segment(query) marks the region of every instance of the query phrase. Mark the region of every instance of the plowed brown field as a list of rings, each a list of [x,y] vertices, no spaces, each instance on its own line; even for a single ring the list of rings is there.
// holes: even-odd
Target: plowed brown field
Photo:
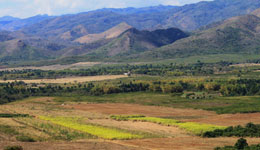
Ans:
[[[76,110],[82,110],[87,111],[100,113],[109,114],[109,115],[114,114],[131,115],[136,114],[149,116],[160,117],[182,117],[189,118],[189,117],[193,118],[200,117],[198,118],[212,116],[216,116],[216,113],[202,110],[186,109],[171,108],[167,107],[151,106],[146,106],[130,104],[80,104],[78,105],[74,105],[64,106],[67,108],[72,108]]]

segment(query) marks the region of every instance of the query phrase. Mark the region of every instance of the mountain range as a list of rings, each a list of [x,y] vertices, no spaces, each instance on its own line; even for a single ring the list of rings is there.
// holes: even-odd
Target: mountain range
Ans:
[[[260,0],[214,0],[216,1],[202,2],[181,6],[161,6],[141,8],[107,9],[102,9],[83,13],[57,16],[40,15],[24,19],[15,18],[10,16],[0,18],[0,60],[1,64],[16,61],[29,61],[70,59],[70,58],[88,61],[140,60],[153,60],[168,59],[198,55],[219,54],[259,54],[260,50],[260,38],[259,34],[260,30]]]
[[[53,18],[53,17],[46,15],[36,15],[38,16],[29,17],[31,18],[22,19],[16,18],[9,16],[7,16],[0,18],[0,30],[15,31],[28,26],[32,25],[36,23],[38,23],[49,18]]]
[[[260,7],[260,0],[214,0],[216,1],[201,2],[193,4],[189,4],[184,6],[158,6],[142,8],[107,9],[102,9],[94,11],[76,14],[57,16],[56,17],[52,16],[41,15],[29,18],[23,19],[19,19],[20,22],[11,22],[4,26],[0,25],[0,29],[11,30],[15,30],[27,27],[26,32],[31,33],[36,33],[41,36],[47,29],[47,33],[53,32],[70,30],[75,27],[79,25],[83,25],[91,33],[98,33],[103,32],[107,30],[120,23],[125,22],[130,25],[140,30],[154,30],[160,28],[169,28],[174,27],[179,28],[186,31],[190,31],[198,29],[203,26],[210,24],[214,22],[221,21],[231,17],[247,14]],[[27,26],[33,24],[33,26]]]

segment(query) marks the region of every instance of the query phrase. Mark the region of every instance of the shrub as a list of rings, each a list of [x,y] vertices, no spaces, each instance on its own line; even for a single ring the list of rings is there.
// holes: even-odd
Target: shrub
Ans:
[[[5,150],[23,150],[22,146],[8,146],[3,149]]]
[[[236,143],[234,146],[217,147],[216,146],[215,150],[259,150],[260,148],[260,144],[256,145],[251,145],[249,146],[246,140],[247,139],[240,138]]]
[[[220,129],[212,131],[206,132],[202,135],[205,137],[209,137],[211,138],[223,136],[224,137],[229,137],[233,136],[240,137],[260,137],[260,125],[256,125],[252,123],[248,123],[245,127],[239,126],[233,127],[229,127],[225,129]]]
[[[36,142],[34,139],[28,136],[21,135],[23,136],[18,136],[15,138],[19,141],[24,142]]]
[[[16,131],[13,127],[6,125],[0,125],[0,132],[10,135],[17,135],[20,133]]]
[[[130,116],[124,115],[111,115],[110,118],[118,121],[126,121],[132,119],[140,118],[144,118],[146,116],[140,115],[128,115]]]
[[[0,114],[0,118],[12,118],[25,117],[29,117],[29,115],[27,114]]]
[[[248,144],[246,139],[240,138],[235,145],[235,146],[238,150],[242,150],[246,147],[248,147]]]

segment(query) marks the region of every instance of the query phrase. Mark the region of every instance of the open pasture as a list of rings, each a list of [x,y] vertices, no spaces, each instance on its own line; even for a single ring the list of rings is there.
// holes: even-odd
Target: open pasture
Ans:
[[[125,95],[129,95],[124,98],[123,99],[123,95],[113,96],[105,98],[105,99],[98,97],[96,102],[100,102],[101,98],[103,103],[100,103],[93,104],[92,96],[87,98],[92,103],[85,103],[84,100],[80,101],[80,104],[74,103],[67,105],[61,106],[63,107],[86,112],[98,113],[102,114],[111,115],[133,115],[137,114],[147,116],[165,118],[169,118],[187,122],[194,122],[208,124],[213,124],[221,126],[229,126],[244,125],[250,122],[260,124],[260,113],[257,112],[253,113],[238,113],[218,114],[212,111],[200,110],[203,109],[207,109],[219,111],[233,112],[247,110],[257,109],[258,103],[258,97],[241,97],[227,98],[220,100],[216,99],[210,100],[185,101],[179,100],[174,101],[174,96],[172,99],[173,107],[151,106],[135,104],[109,103],[104,103],[110,101],[110,99],[117,102],[128,102],[128,98],[127,97],[131,94],[123,94]],[[151,102],[163,98],[166,102],[169,97],[166,95],[155,94],[151,94],[151,96],[144,97],[144,93],[137,93],[130,99],[134,99],[130,103],[134,101],[141,104],[146,102],[149,98]],[[242,105],[244,103],[249,103],[246,105]],[[73,98],[70,99],[74,102]],[[57,100],[61,100],[58,97]],[[241,109],[244,106],[246,108]],[[190,109],[192,108],[198,108],[196,109]]]
[[[150,150],[214,150],[215,147],[219,146],[232,145],[236,142],[238,138],[232,138],[234,137],[228,138],[210,138],[190,137],[176,137],[174,138],[170,138],[150,139],[133,140],[125,141],[121,141],[117,142],[120,144],[124,144],[132,146],[137,146]],[[247,138],[249,144],[258,144],[259,142],[259,138]]]
[[[48,84],[51,83],[58,83],[62,84],[63,83],[80,83],[84,82],[97,81],[110,80],[122,78],[126,78],[128,76],[122,75],[106,75],[102,76],[93,76],[77,77],[69,77],[65,78],[49,79],[43,79],[27,80],[0,80],[0,83],[5,83],[18,81],[22,81],[26,83],[44,83]]]
[[[191,122],[182,122],[177,120],[171,119],[160,118],[154,117],[148,117],[135,115],[131,116],[116,116],[112,115],[111,118],[119,121],[123,121],[128,120],[146,122],[150,122],[163,125],[170,126],[175,126],[185,130],[196,135],[200,135],[204,133],[209,131],[213,131],[217,129],[223,129],[227,128],[223,126],[219,126],[208,124],[197,123]]]
[[[175,108],[156,106],[146,106],[134,104],[111,103],[99,104],[90,104],[80,103],[82,104],[78,104],[66,105],[63,107],[68,108],[69,108],[77,110],[87,111],[92,112],[105,114],[110,115],[110,114],[125,115],[141,114],[142,115],[157,117],[168,117],[173,116],[181,118],[181,117],[188,118],[197,118],[211,116],[215,116],[216,114],[217,113],[202,110],[186,109]]]
[[[204,99],[200,99],[194,100],[168,94],[158,93],[137,92],[133,93],[128,93],[112,94],[100,96],[81,96],[61,97],[55,98],[61,102],[71,101],[78,102],[101,103],[106,103],[104,104],[99,104],[89,105],[85,107],[84,105],[74,105],[75,108],[79,109],[97,110],[96,107],[100,107],[100,112],[114,114],[133,114],[133,111],[138,111],[134,114],[142,114],[146,116],[155,116],[160,114],[154,114],[156,115],[139,113],[138,112],[142,111],[143,113],[143,105],[148,106],[163,106],[162,109],[155,107],[149,107],[153,110],[145,109],[147,111],[154,112],[159,112],[154,109],[160,109],[161,112],[169,112],[173,113],[177,111],[185,116],[190,115],[194,115],[198,114],[199,116],[219,114],[228,114],[245,113],[249,113],[260,112],[260,96],[243,96],[223,97],[219,97]],[[127,104],[138,104],[142,106],[142,107],[132,107]],[[120,107],[117,107],[118,103],[120,103]],[[175,108],[171,111],[170,107]],[[185,110],[191,108],[194,109],[192,110]],[[125,109],[126,106],[129,109]],[[181,109],[175,109],[179,107]],[[196,109],[196,112],[192,111]],[[205,109],[207,111],[201,111]]]
[[[25,70],[29,69],[36,70],[58,70],[71,69],[75,69],[83,67],[91,67],[95,65],[101,64],[101,62],[79,62],[79,63],[64,65],[56,64],[58,65],[39,66],[40,67],[34,66],[18,67],[8,68],[4,68],[0,69],[0,71],[4,71],[9,70],[7,71],[16,70]]]
[[[217,125],[228,126],[244,125],[250,122],[257,123],[255,124],[260,124],[260,113],[238,113],[236,114],[223,114],[212,117],[207,118],[191,119],[185,120],[188,121],[202,123],[212,123]]]

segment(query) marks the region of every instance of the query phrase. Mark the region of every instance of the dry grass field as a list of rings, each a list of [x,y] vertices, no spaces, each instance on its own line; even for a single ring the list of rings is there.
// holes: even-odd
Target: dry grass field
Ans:
[[[213,117],[203,118],[195,119],[191,119],[187,120],[187,121],[203,123],[210,123],[219,125],[230,126],[244,125],[250,122],[257,123],[255,124],[260,124],[260,113],[247,113],[245,114],[226,114],[218,115]]]
[[[0,83],[5,83],[18,81],[22,81],[26,83],[57,83],[79,83],[92,81],[96,81],[111,80],[121,78],[125,78],[128,76],[122,75],[104,75],[102,76],[93,76],[77,77],[69,77],[65,78],[51,79],[43,79],[27,80],[0,80]]]
[[[95,65],[102,64],[101,62],[80,62],[78,63],[66,65],[59,65],[61,64],[55,65],[44,66],[36,67],[34,66],[22,67],[8,68],[4,68],[0,69],[0,71],[4,71],[9,70],[7,71],[16,70],[24,70],[28,69],[37,70],[58,70],[71,69],[75,69],[85,67],[91,67]],[[104,64],[106,64],[105,62]]]
[[[68,105],[63,107],[70,108],[77,110],[80,110],[98,113],[106,114],[111,115],[109,114],[127,115],[131,115],[136,114],[148,116],[159,117],[171,117],[169,116],[180,117],[184,116],[187,118],[196,118],[215,116],[216,114],[217,113],[202,110],[186,109],[170,108],[166,107],[152,106],[146,106],[131,104],[77,104],[73,105]]]
[[[215,147],[229,145],[234,145],[234,144],[237,140],[237,138],[213,138],[209,139],[209,138],[189,137],[177,137],[173,138],[169,138],[151,139],[135,140],[125,141],[121,141],[117,143],[123,143],[123,144],[139,146],[146,149],[153,150],[213,150]],[[259,138],[247,138],[249,144],[258,144],[259,142]]]
[[[21,134],[30,136],[37,140],[37,142],[30,143],[17,141],[14,135],[0,132],[0,148],[10,145],[19,145],[23,146],[25,150],[98,150],[168,150],[176,149],[181,150],[211,150],[218,146],[233,145],[238,138],[233,137],[229,138],[202,138],[184,130],[174,126],[166,126],[149,122],[121,121],[117,121],[110,118],[110,115],[137,115],[135,114],[165,118],[179,118],[180,121],[187,121],[211,124],[214,125],[223,125],[227,126],[247,123],[249,122],[260,123],[260,113],[219,115],[215,113],[203,110],[171,108],[155,106],[144,106],[132,104],[90,104],[86,102],[70,102],[70,101],[63,103],[56,101],[55,98],[49,97],[42,97],[38,98],[30,98],[25,100],[3,105],[0,106],[0,112],[5,113],[28,114],[34,117],[26,118],[0,118],[0,130],[1,132],[1,126],[6,125],[11,127]],[[81,123],[84,124],[89,124],[113,129],[117,129],[131,133],[138,133],[152,135],[141,139],[121,140],[110,140],[88,136],[73,137],[71,134],[72,139],[68,140],[66,134],[78,132],[81,133],[80,129],[78,130],[61,126],[49,121],[42,120],[40,116],[59,117],[67,118],[65,117],[79,118],[83,119]],[[247,138],[249,144],[255,144],[259,143],[259,138]],[[56,134],[62,134],[66,131],[63,138],[55,138]]]
[[[259,66],[260,64],[256,63],[243,63],[241,64],[235,64],[230,66],[235,67],[248,67],[255,66]]]
[[[135,114],[149,116],[154,117],[171,118],[175,118],[182,121],[202,123],[208,124],[212,124],[224,126],[229,126],[244,125],[250,122],[260,124],[260,113],[232,114],[223,114],[219,115],[214,112],[202,110],[173,108],[157,106],[146,106],[131,104],[86,104],[82,103],[80,104],[72,104],[63,106],[63,107],[68,108],[70,108],[76,110],[80,110],[89,112],[105,114],[110,115],[110,114],[119,115],[131,115]]]

